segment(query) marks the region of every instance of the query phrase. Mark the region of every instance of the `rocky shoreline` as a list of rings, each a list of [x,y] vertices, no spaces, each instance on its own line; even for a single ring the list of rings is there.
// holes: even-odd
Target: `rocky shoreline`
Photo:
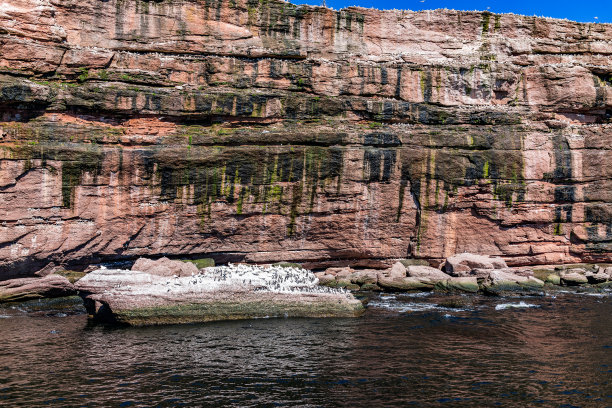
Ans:
[[[0,303],[26,302],[36,299],[51,299],[68,297],[79,294],[92,321],[140,326],[273,317],[356,317],[363,314],[368,292],[433,292],[452,296],[466,294],[492,296],[536,296],[561,290],[606,294],[612,290],[612,266],[605,264],[583,264],[510,268],[502,258],[464,253],[451,256],[437,269],[421,260],[407,259],[396,262],[388,269],[373,269],[331,268],[315,272],[304,269],[298,264],[286,263],[271,265],[245,265],[211,266],[209,261],[181,261],[164,258],[154,260],[139,258],[130,269],[90,268],[89,273],[65,271],[37,278],[14,279],[0,282]]]
[[[349,267],[343,268],[329,268],[325,271],[316,273],[322,285],[345,288],[355,291],[363,290],[372,291],[424,291],[478,293],[495,296],[502,296],[508,294],[533,294],[560,286],[579,288],[583,290],[599,291],[612,288],[612,266],[605,264],[584,264],[526,267],[509,267],[502,258],[464,253],[451,256],[442,264],[441,269],[433,268],[425,262],[417,260],[403,260],[396,263],[390,268],[383,270],[354,270]]]

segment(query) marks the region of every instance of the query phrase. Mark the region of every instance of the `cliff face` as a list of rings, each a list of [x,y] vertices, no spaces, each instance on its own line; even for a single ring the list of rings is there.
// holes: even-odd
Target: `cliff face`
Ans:
[[[3,0],[0,15],[0,279],[31,274],[51,262],[69,265],[150,255],[212,255],[219,261],[303,261],[309,266],[386,263],[395,258],[416,257],[437,260],[464,251],[502,255],[511,265],[612,260],[612,26],[508,15],[451,11],[413,12],[351,8],[337,11],[270,0],[137,1],[133,0]]]

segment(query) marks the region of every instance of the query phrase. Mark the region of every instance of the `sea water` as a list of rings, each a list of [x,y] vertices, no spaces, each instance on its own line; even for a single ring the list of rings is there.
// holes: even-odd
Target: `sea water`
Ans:
[[[462,297],[455,308],[441,295],[371,295],[365,316],[353,319],[265,319],[141,328],[117,327],[91,324],[77,305],[49,310],[32,304],[0,308],[0,406],[128,407],[221,406],[227,407],[274,406],[301,407],[356,406],[543,407],[612,407],[612,302],[609,295],[599,297],[564,293],[553,296],[508,298]]]

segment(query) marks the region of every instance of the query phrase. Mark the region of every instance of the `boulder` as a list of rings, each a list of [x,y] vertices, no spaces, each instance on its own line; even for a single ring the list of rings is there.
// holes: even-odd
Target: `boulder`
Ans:
[[[333,267],[325,270],[326,274],[332,275],[337,277],[338,278],[345,278],[351,275],[354,271],[354,270],[349,267]]]
[[[133,271],[145,272],[153,275],[165,277],[174,277],[172,276],[185,277],[195,275],[199,273],[199,271],[195,264],[190,262],[186,262],[171,260],[165,257],[155,260],[144,258],[139,258],[134,264],[131,269]]]
[[[553,274],[549,274],[546,278],[546,283],[549,283],[555,285],[559,285],[561,284],[561,280],[559,275],[552,273]]]
[[[612,279],[612,267],[606,267],[603,271],[603,273],[607,274],[610,278],[608,279]]]
[[[348,278],[352,283],[361,285],[366,284],[376,284],[378,280],[378,271],[374,270],[361,270],[355,272],[348,276]]]
[[[319,272],[315,273],[315,275],[319,280],[319,284],[322,285],[327,285],[331,283],[336,281],[335,276],[328,274],[325,272]]]
[[[431,284],[425,283],[416,278],[410,277],[397,277],[393,278],[379,275],[378,284],[382,288],[393,291],[402,291],[425,290],[431,290],[434,286]]]
[[[479,288],[478,282],[476,277],[451,277],[451,278],[437,282],[434,287],[435,291],[448,292],[465,292],[474,293],[478,292]]]
[[[502,258],[496,257],[492,257],[485,255],[480,255],[468,253],[460,253],[452,256],[446,259],[444,269],[446,273],[452,276],[468,276],[473,269],[503,269],[507,268],[507,264]]]
[[[556,274],[554,268],[534,268],[530,270],[531,274],[532,275],[539,279],[543,281],[546,281],[548,276],[552,274]]]
[[[363,304],[347,291],[320,287],[314,274],[306,269],[238,265],[210,268],[206,274],[170,278],[138,271],[102,269],[92,272],[77,282],[76,286],[90,316],[94,319],[107,322],[134,325],[149,325],[204,322],[208,321],[271,317],[356,317],[364,312]]]
[[[335,287],[341,288],[345,288],[350,285],[352,285],[351,281],[349,279],[345,278],[336,278],[335,285]]]
[[[517,293],[529,292],[540,289],[544,286],[544,282],[541,280],[532,276],[522,276],[515,273],[511,270],[492,270],[483,283],[483,289],[486,294],[499,295],[503,295],[513,293]]]
[[[588,279],[585,275],[586,271],[582,269],[572,269],[565,271],[560,271],[560,279],[563,284],[569,286],[575,286],[584,284],[588,283]]]
[[[7,302],[14,302],[45,298],[50,298],[70,296],[76,294],[75,286],[65,277],[53,274],[38,278],[24,278],[0,281],[0,303]]]
[[[421,279],[427,279],[430,281],[434,282],[442,280],[449,279],[450,276],[438,269],[427,266],[408,266],[406,269],[407,276],[416,278]]]
[[[596,284],[603,283],[609,280],[611,278],[606,273],[602,272],[598,272],[596,273],[592,272],[588,272],[584,275],[587,279],[588,283],[592,284]]]
[[[509,282],[519,283],[520,282],[526,282],[529,278],[522,276],[518,275],[508,270],[494,270],[489,272],[488,281],[495,285],[503,284]]]
[[[385,271],[387,276],[391,278],[402,278],[406,277],[406,267],[400,262],[396,262],[391,268],[386,271]]]

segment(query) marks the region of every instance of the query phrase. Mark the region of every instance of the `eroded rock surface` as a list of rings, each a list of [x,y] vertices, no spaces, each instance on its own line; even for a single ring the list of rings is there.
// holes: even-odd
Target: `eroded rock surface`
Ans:
[[[0,209],[0,279],[31,275],[51,262],[64,266],[151,256],[212,256],[219,262],[236,261],[253,262],[300,261],[308,268],[344,265],[384,269],[403,257],[415,257],[437,263],[455,253],[474,252],[503,257],[510,266],[609,261],[612,253],[612,167],[609,162],[612,130],[612,25],[462,11],[380,11],[353,7],[337,11],[282,2],[171,0],[160,2],[82,0],[78,2],[4,0],[0,9]]]

